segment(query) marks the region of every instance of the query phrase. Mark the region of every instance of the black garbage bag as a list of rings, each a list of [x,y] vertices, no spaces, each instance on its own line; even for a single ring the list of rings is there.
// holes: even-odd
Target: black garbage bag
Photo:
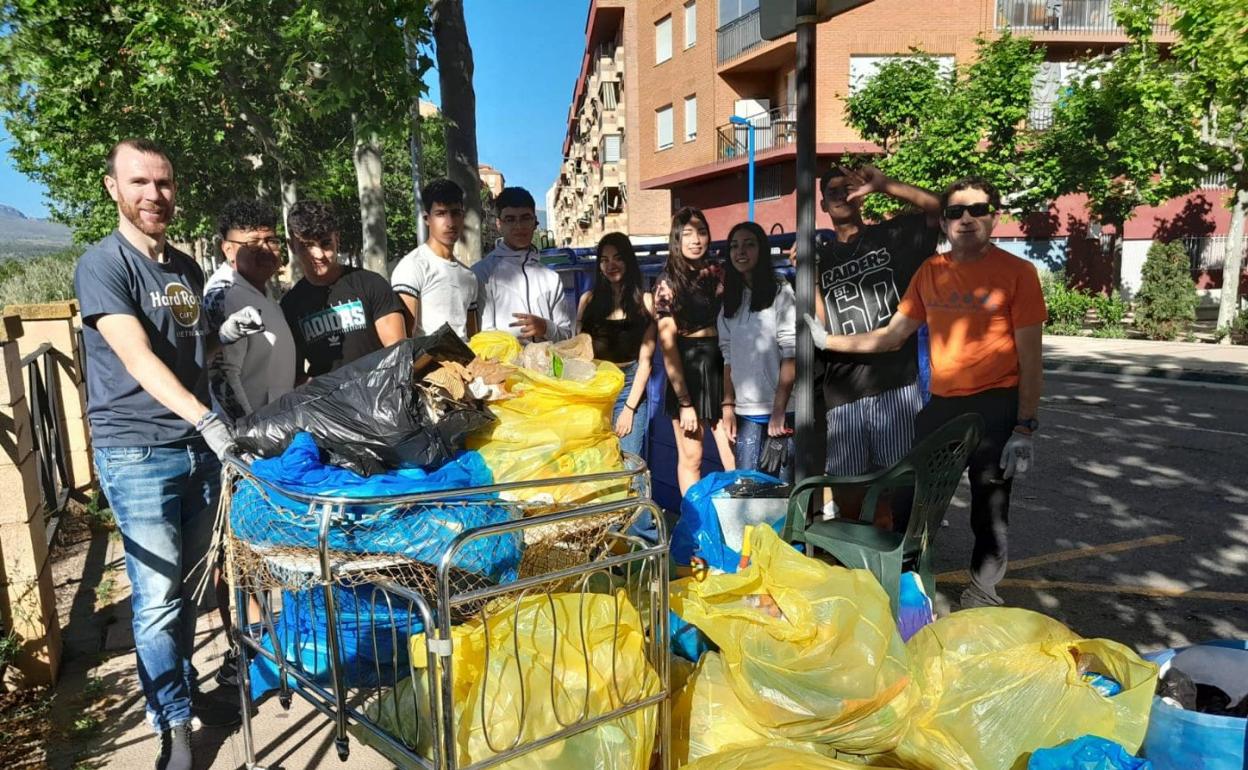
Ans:
[[[472,400],[453,406],[436,421],[426,408],[415,385],[430,370],[445,360],[467,365],[475,355],[447,325],[430,335],[403,340],[315,379],[235,423],[238,451],[271,458],[283,452],[296,432],[309,431],[326,454],[326,461],[367,476],[398,467],[439,467],[463,448],[466,435],[488,424],[494,419],[484,407]]]

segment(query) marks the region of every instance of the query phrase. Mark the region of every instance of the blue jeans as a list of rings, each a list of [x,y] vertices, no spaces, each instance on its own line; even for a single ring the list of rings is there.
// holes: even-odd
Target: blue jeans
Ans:
[[[631,431],[625,436],[620,439],[620,447],[622,452],[629,452],[645,458],[646,454],[644,450],[649,418],[649,405],[643,393],[643,399],[636,407]],[[631,392],[635,378],[638,364],[634,363],[619,366],[625,377],[625,382],[613,410],[612,423],[613,430],[615,421],[622,412]]]
[[[646,438],[649,420],[649,402],[643,398],[634,411],[632,427],[629,433],[620,439],[621,451],[636,454],[644,459],[647,455],[646,448]],[[625,375],[624,384],[613,410],[612,425],[614,430],[615,420],[619,417],[631,393],[638,366],[637,362],[618,366]],[[628,533],[652,543],[657,540],[658,533],[649,511],[643,511],[634,524],[629,528]]]
[[[738,414],[737,419],[737,435],[734,453],[737,470],[757,470],[764,445],[768,439],[768,424],[756,422]],[[782,469],[779,478],[786,483],[792,483],[795,453],[794,437],[790,435],[786,440],[788,444],[788,461]],[[786,418],[786,423],[791,427],[790,421]]]
[[[191,698],[197,675],[191,661],[198,610],[193,594],[211,538],[220,486],[220,462],[198,439],[187,445],[95,448],[94,457],[102,489],[114,513],[123,541],[127,571],[132,591],[133,628],[140,681],[144,691],[149,721],[160,731],[191,722]]]

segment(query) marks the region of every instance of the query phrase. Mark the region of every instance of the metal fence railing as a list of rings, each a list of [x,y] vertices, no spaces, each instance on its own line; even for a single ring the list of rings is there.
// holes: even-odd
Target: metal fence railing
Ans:
[[[782,105],[746,118],[754,127],[754,145],[756,153],[792,144],[796,137],[796,119],[795,108],[790,105]],[[745,157],[747,155],[749,127],[728,122],[716,128],[716,161],[726,161]]]
[[[35,455],[46,534],[48,544],[52,541],[60,516],[68,500],[70,488],[68,460],[68,440],[62,406],[60,382],[57,359],[58,353],[50,343],[44,343],[20,361],[25,374],[32,430],[32,447]]]
[[[1229,236],[1219,235],[1215,236],[1184,237],[1182,241],[1186,250],[1192,261],[1192,269],[1196,271],[1219,270],[1224,267],[1230,244]],[[1244,251],[1248,256],[1248,248]]]
[[[996,0],[996,29],[1009,28],[1020,31],[1099,33],[1124,34],[1114,17],[1112,0]],[[1171,31],[1168,13],[1163,13],[1154,26],[1154,34],[1167,34]]]
[[[719,27],[717,31],[717,64],[721,65],[763,44],[760,23],[760,11],[755,9]]]

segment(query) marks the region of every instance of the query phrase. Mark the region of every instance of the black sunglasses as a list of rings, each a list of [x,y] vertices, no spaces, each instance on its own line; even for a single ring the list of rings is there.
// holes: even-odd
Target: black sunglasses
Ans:
[[[965,205],[950,205],[945,207],[943,211],[943,217],[947,220],[956,220],[961,219],[964,214],[968,212],[974,217],[984,217],[994,212],[994,208],[988,202]]]

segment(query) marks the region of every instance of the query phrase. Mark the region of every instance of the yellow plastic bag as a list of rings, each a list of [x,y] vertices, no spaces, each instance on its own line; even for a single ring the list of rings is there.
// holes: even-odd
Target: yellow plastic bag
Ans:
[[[611,362],[594,362],[594,377],[584,383],[547,376],[518,367],[507,378],[506,389],[520,396],[488,404],[498,422],[468,437],[467,446],[480,452],[498,483],[565,477],[618,470],[623,467],[618,438],[614,434],[611,418],[614,405],[624,382],[624,374]],[[610,482],[603,484],[558,484],[524,491],[524,499],[547,500],[558,504],[583,502],[626,491],[626,484]],[[480,356],[508,353],[512,348],[497,335],[516,341],[502,332],[484,332],[473,337],[469,345]]]
[[[860,770],[862,766],[830,758],[810,750],[798,747],[780,746],[762,746],[743,749],[737,749],[705,757],[685,766],[687,770]]]
[[[1122,644],[1102,639],[1084,640],[1055,620],[1027,610],[1007,608],[986,608],[957,612],[922,629],[908,644],[914,675],[923,695],[910,729],[892,757],[902,766],[930,770],[1008,770],[1024,766],[1031,752],[1089,734],[1113,740],[1134,754],[1144,738],[1158,670]],[[1081,678],[1077,660],[1094,655],[1093,671],[1109,676],[1123,686],[1123,691],[1112,697],[1103,696]]]
[[[674,695],[672,710],[672,745],[674,761],[678,767],[690,762],[729,749],[768,744],[769,737],[751,717],[732,689],[725,666],[718,652],[705,653],[683,688]]]
[[[639,614],[622,591],[616,595],[585,593],[539,594],[495,603],[487,612],[488,626],[478,618],[453,629],[452,675],[457,747],[461,766],[486,760],[511,747],[519,734],[521,745],[554,733],[571,723],[591,719],[624,705],[636,703],[659,692],[660,681],[645,655],[646,642]],[[648,770],[655,737],[657,706],[649,706],[496,766],[510,770]],[[425,660],[425,637],[421,634],[411,640],[412,659],[416,665]],[[411,735],[412,742],[424,736]]]
[[[509,333],[501,331],[484,331],[473,336],[468,343],[470,348],[476,356],[489,359],[494,359],[502,363],[511,364],[521,354],[522,347],[518,339]]]
[[[877,754],[893,748],[905,730],[909,713],[919,698],[909,672],[906,650],[891,614],[888,598],[869,571],[838,568],[802,555],[766,527],[755,527],[750,531],[751,564],[740,572],[678,582],[672,586],[672,610],[702,630],[718,645],[734,692],[750,716],[770,735],[798,742],[813,742],[854,754]]]

